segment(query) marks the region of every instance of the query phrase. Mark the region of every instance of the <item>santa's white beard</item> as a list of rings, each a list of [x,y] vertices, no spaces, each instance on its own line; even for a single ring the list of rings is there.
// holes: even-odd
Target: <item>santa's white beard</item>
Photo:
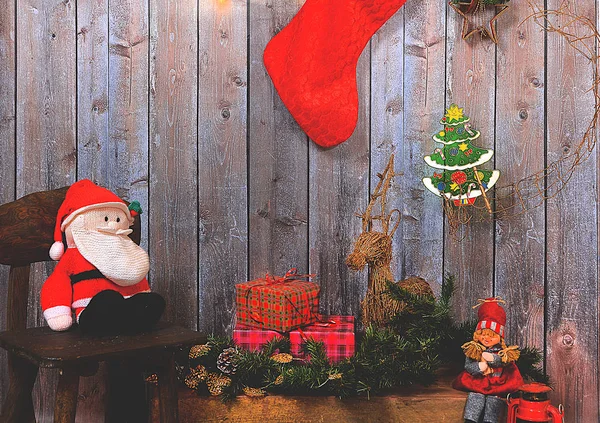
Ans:
[[[126,235],[117,235],[101,233],[95,230],[79,229],[73,229],[72,232],[75,245],[84,258],[97,268],[105,277],[120,286],[131,286],[141,281],[147,274],[149,270],[149,255]]]

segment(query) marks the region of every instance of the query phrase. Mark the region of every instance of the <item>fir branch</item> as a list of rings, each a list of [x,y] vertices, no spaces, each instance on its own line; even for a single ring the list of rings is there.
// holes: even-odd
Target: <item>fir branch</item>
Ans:
[[[329,360],[326,353],[325,346],[323,342],[314,340],[311,336],[301,346],[303,353],[309,356],[310,363],[314,366],[324,368],[329,366]]]
[[[265,344],[262,350],[263,353],[270,356],[276,353],[276,351],[288,353],[290,352],[290,342],[288,338],[278,336],[272,339]]]
[[[450,274],[446,274],[442,286],[441,290],[441,294],[439,302],[441,306],[449,307],[450,303],[455,291],[455,276]]]
[[[262,385],[269,379],[269,375],[278,371],[278,364],[268,355],[264,353],[245,351],[241,353],[238,363],[238,369],[236,377],[242,385],[257,387]]]
[[[543,354],[538,348],[526,347],[521,350],[520,356],[516,363],[519,370],[524,379],[551,385],[550,378],[545,373],[542,368]]]

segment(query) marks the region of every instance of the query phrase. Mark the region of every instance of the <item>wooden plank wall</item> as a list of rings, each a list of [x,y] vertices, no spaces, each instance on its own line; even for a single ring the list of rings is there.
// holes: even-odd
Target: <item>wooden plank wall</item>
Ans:
[[[205,332],[230,333],[233,324],[235,283],[267,273],[282,274],[291,267],[319,274],[322,312],[358,314],[367,283],[367,272],[351,273],[343,263],[362,227],[354,212],[362,211],[390,153],[396,153],[396,177],[390,195],[390,206],[401,210],[402,221],[394,239],[393,271],[397,279],[410,275],[424,276],[438,293],[445,273],[458,276],[454,313],[459,320],[475,317],[471,307],[478,298],[497,294],[508,300],[509,340],[544,349],[546,368],[557,386],[552,400],[565,404],[569,421],[598,421],[599,397],[597,372],[580,370],[597,367],[599,357],[598,262],[598,154],[594,154],[575,174],[568,189],[528,214],[499,222],[474,222],[461,241],[449,234],[440,202],[422,187],[421,178],[432,173],[422,158],[437,147],[430,137],[439,131],[444,108],[452,102],[460,103],[482,134],[476,145],[496,149],[491,167],[502,170],[501,186],[537,170],[577,145],[593,111],[594,98],[588,90],[593,76],[585,60],[555,35],[547,35],[532,23],[519,24],[530,12],[526,2],[512,2],[509,11],[499,19],[499,45],[475,36],[465,43],[460,36],[462,19],[441,1],[409,1],[371,40],[358,63],[359,121],[351,140],[330,150],[317,147],[299,128],[275,92],[261,59],[265,44],[294,17],[304,0],[8,0],[0,15],[0,203],[32,192],[63,186],[87,177],[142,205],[143,245],[151,253],[151,285],[168,299],[166,318]],[[78,422],[101,420],[106,391],[104,370],[81,383]],[[38,421],[51,421],[55,372],[42,372],[34,392]],[[53,267],[50,263],[35,266],[28,324],[43,324],[38,298],[41,285]],[[568,0],[577,12],[597,21],[595,0]],[[6,391],[6,357],[0,354],[0,400]],[[6,296],[6,284],[0,284],[0,310]],[[558,7],[563,1],[547,0],[548,8]],[[7,268],[0,267],[0,278],[6,280]]]
[[[15,2],[10,2],[2,13],[0,13],[0,150],[0,199],[2,203],[9,202],[15,199],[16,161],[15,155],[16,147],[16,56],[16,25]],[[7,362],[7,356],[4,350],[0,354],[0,382],[8,379]],[[7,305],[7,283],[0,283],[0,310],[5,310]],[[7,266],[0,266],[0,280],[8,281],[9,272]],[[8,384],[4,382],[0,384],[0,398],[4,398]],[[0,324],[1,328],[6,328],[6,313],[0,313]]]

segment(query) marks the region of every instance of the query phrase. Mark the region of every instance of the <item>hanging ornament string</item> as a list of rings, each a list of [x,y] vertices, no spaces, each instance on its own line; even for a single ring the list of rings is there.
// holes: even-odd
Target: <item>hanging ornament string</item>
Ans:
[[[475,309],[483,305],[483,304],[492,302],[497,303],[505,304],[506,302],[501,297],[497,296],[496,297],[484,299],[477,299],[478,303],[471,307],[474,309]]]

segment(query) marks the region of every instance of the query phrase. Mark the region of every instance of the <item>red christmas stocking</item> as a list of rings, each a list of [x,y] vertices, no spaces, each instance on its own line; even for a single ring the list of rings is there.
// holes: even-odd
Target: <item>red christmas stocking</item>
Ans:
[[[403,5],[406,0],[307,0],[293,20],[269,42],[264,53],[265,66],[283,102],[303,130],[318,144],[325,147],[331,147],[343,142],[351,136],[355,128],[358,116],[358,97],[356,81],[356,67],[359,56],[373,34]]]

